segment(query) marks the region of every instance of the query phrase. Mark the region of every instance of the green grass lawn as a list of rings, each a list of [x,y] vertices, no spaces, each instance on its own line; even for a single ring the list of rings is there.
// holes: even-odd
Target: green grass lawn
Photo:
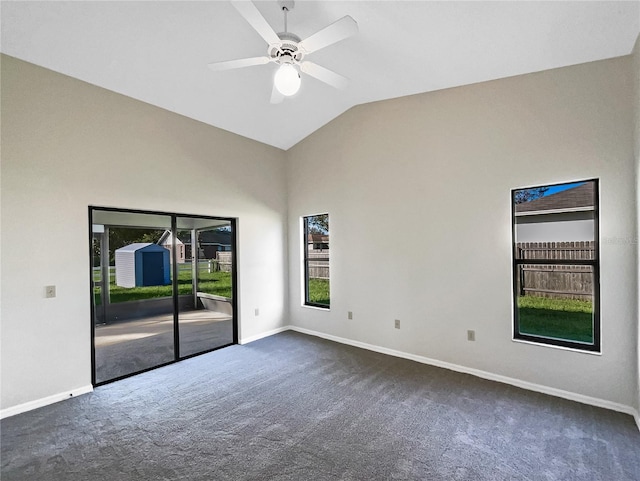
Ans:
[[[589,343],[593,343],[593,307],[591,301],[568,299],[555,299],[531,296],[518,297],[518,304],[520,331],[522,333]]]
[[[172,285],[129,288],[120,287],[115,285],[115,275],[112,275],[110,286],[110,302],[115,303],[165,297],[170,297],[172,293]],[[232,297],[232,278],[230,272],[200,273],[199,291],[230,298]],[[310,279],[309,289],[310,301],[319,304],[330,306],[330,287],[329,280],[323,279]],[[179,294],[192,294],[191,275],[190,271],[184,271],[179,273],[178,284]],[[96,305],[100,304],[96,293],[95,298]]]
[[[115,303],[172,296],[172,285],[160,286],[153,286],[129,288],[120,287],[115,284],[115,276],[112,276],[110,286],[110,302]],[[202,272],[199,275],[198,291],[230,298],[232,297],[232,277],[230,272],[224,272],[218,271],[210,273]],[[192,287],[191,272],[186,270],[179,273],[178,282],[178,290],[180,295],[193,293]],[[100,304],[96,296],[96,305]]]
[[[328,279],[318,279],[311,278],[309,281],[309,301],[311,302],[328,306],[330,305],[330,284]]]

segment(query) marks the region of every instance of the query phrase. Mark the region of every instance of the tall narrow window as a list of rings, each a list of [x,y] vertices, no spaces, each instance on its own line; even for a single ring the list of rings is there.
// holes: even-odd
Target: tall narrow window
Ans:
[[[598,180],[588,181],[542,186],[512,191],[513,237],[514,338],[540,343],[598,352],[600,348],[598,224]]]
[[[303,221],[304,276],[305,305],[326,308],[330,308],[329,251],[329,214],[324,214],[303,217]]]

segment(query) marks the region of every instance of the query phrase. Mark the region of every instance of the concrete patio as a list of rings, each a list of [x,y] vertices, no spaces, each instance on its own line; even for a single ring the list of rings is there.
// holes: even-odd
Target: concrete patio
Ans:
[[[100,383],[108,380],[170,362],[174,360],[173,314],[165,314],[108,324],[96,325],[95,331],[96,382]],[[232,317],[227,314],[206,310],[195,310],[180,313],[179,318],[180,358],[233,343],[233,332]]]

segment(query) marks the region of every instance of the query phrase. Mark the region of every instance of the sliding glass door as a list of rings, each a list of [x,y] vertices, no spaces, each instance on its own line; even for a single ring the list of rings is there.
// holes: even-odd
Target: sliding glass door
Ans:
[[[237,342],[234,302],[235,282],[235,220],[161,213],[97,208],[90,208],[91,252],[93,383],[98,385]]]
[[[195,217],[177,217],[177,223],[178,281],[181,295],[189,296],[178,307],[178,320],[180,347],[180,356],[184,357],[234,343],[233,312],[233,232],[231,220],[217,220]],[[183,251],[185,256],[180,257]]]

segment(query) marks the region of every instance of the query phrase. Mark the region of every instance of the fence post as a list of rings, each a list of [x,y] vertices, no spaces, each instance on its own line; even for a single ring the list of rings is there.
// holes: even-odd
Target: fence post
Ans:
[[[520,288],[520,292],[519,294],[522,298],[525,294],[525,274],[523,265],[518,266],[520,270],[519,274]]]

